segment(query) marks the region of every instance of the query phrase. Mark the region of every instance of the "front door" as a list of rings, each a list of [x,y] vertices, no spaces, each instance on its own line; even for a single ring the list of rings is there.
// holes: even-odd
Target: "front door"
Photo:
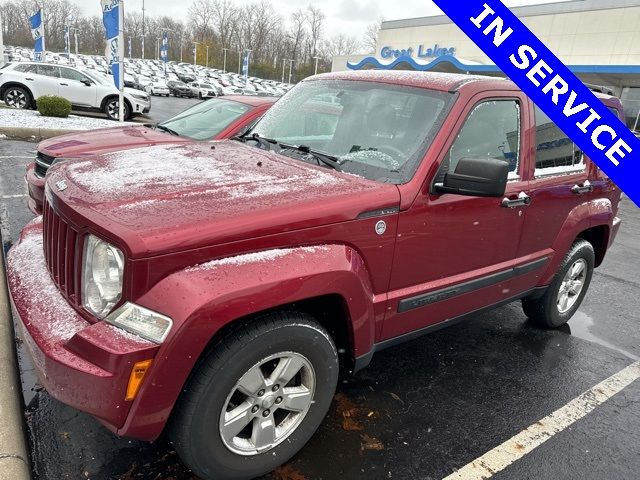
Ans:
[[[60,67],[61,76],[60,79],[60,95],[68,99],[73,105],[88,107],[95,107],[96,100],[97,88],[94,82],[85,75],[75,70],[68,68]]]
[[[520,201],[521,194],[527,191],[527,177],[523,175],[528,165],[523,132],[527,131],[529,104],[525,96],[517,92],[507,92],[488,98],[481,94],[470,100],[447,144],[445,155],[439,161],[440,167],[435,179],[430,179],[427,186],[410,209],[400,214],[394,264],[390,285],[389,314],[384,322],[382,339],[389,339],[454,318],[492,304],[497,304],[515,296],[512,279],[523,223],[524,202]],[[483,198],[449,194],[437,195],[430,193],[429,185],[443,177],[446,171],[455,171],[458,161],[464,158],[495,158],[510,163],[510,174],[505,198]]]

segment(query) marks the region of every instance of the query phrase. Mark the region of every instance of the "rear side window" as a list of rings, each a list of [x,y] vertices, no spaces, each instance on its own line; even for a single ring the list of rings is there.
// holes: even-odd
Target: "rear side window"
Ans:
[[[71,80],[79,81],[89,80],[86,76],[79,72],[75,70],[66,68],[60,68],[61,76],[63,78]]]
[[[37,71],[37,66],[33,64],[24,64],[20,65],[17,65],[13,70],[21,73],[36,73]]]
[[[585,167],[584,154],[562,130],[553,123],[553,122],[539,107],[535,106],[536,130],[536,165],[535,176],[542,176],[563,174],[582,171]]]
[[[59,69],[57,66],[41,64],[37,66],[37,73],[40,75],[56,78],[59,78]]]
[[[519,178],[518,171],[520,152],[520,103],[516,100],[498,100],[484,102],[477,105],[469,115],[448,154],[448,172],[454,172],[461,158],[490,158],[502,160],[509,163],[509,178],[513,180]]]

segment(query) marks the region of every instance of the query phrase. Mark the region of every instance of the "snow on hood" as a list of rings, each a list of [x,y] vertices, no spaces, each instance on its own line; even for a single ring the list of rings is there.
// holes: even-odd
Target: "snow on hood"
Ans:
[[[80,212],[89,217],[102,217],[101,225],[105,230],[118,233],[118,226],[134,233],[143,245],[139,249],[141,254],[167,248],[193,246],[279,232],[353,219],[364,210],[388,206],[399,201],[399,193],[396,187],[337,172],[231,141],[203,144],[175,145],[160,145],[100,155],[87,159],[77,159],[53,167],[47,177],[48,189],[71,207],[90,210],[93,214]],[[68,188],[61,192],[54,185],[63,179]]]

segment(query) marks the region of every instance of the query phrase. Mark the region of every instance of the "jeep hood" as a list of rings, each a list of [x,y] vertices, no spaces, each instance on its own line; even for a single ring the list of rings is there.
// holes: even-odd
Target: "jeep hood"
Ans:
[[[95,130],[82,133],[76,133],[57,137],[41,142],[38,146],[38,150],[47,155],[57,158],[85,157],[97,154],[161,144],[178,144],[192,141],[186,138],[177,137],[164,132],[140,125],[120,127]]]
[[[365,213],[399,205],[399,192],[397,187],[338,172],[232,141],[225,141],[207,144],[163,145],[101,155],[87,159],[79,159],[54,166],[47,177],[46,195],[66,217],[71,218],[78,228],[88,227],[109,238],[116,236],[131,258],[141,258],[352,220]]]

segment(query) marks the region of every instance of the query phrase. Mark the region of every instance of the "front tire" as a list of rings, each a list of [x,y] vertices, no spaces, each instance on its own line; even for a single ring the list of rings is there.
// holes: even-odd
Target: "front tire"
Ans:
[[[31,105],[33,100],[29,92],[25,88],[16,86],[8,87],[5,92],[3,100],[8,107],[19,109],[28,109]]]
[[[334,344],[327,332],[308,315],[294,312],[284,312],[269,315],[233,331],[211,348],[186,386],[172,419],[171,436],[175,447],[180,456],[193,472],[204,479],[227,480],[250,479],[268,473],[291,458],[307,443],[321,423],[331,403],[338,380],[338,355]]]
[[[542,297],[535,299],[522,299],[523,309],[528,318],[538,325],[547,328],[558,328],[566,324],[579,308],[586,294],[592,278],[595,264],[595,253],[592,245],[585,240],[580,239],[575,242],[560,266],[551,284]]]
[[[104,108],[104,112],[110,120],[119,120],[119,98],[110,98],[105,104]],[[125,120],[129,120],[131,117],[131,110],[127,102],[125,100],[124,107],[124,116]]]

